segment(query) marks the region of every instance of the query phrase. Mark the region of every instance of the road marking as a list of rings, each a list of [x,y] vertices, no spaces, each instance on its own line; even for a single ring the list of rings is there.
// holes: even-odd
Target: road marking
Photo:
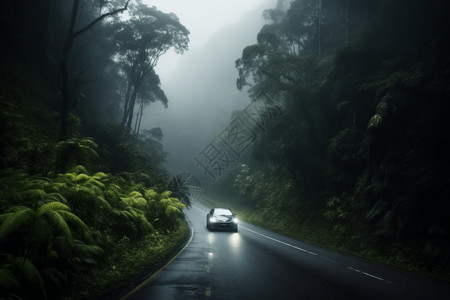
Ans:
[[[282,244],[300,251],[316,256],[320,257],[328,261],[337,264],[339,263],[325,257],[309,251],[307,250],[290,244],[276,239],[266,235],[260,233],[245,227],[245,226],[240,225],[239,227],[248,231],[274,241]],[[373,278],[382,281],[384,281],[391,284],[391,282],[386,280],[382,278],[362,271],[355,269],[351,267],[346,267],[351,270],[362,274]],[[207,214],[208,212],[202,210],[194,205],[193,206],[193,207],[202,212]]]
[[[164,269],[178,257],[185,249],[190,243],[192,241],[194,234],[194,230],[192,226],[191,229],[191,236],[189,240],[188,241],[178,253],[163,266],[135,288],[119,299],[123,300],[127,298],[143,287],[145,285],[151,280]]]
[[[295,249],[301,251],[315,256],[319,254],[314,253],[302,248],[298,247],[271,237],[260,233],[250,229],[242,225],[239,225],[239,227],[244,229],[253,233],[261,236],[279,243]],[[204,213],[208,213],[193,205],[191,205],[195,208],[200,211]]]
[[[302,248],[298,247],[271,237],[257,232],[245,227],[241,225],[240,224],[240,228],[242,228],[256,234],[261,236],[279,243],[295,249],[301,251],[315,256],[319,254],[314,253]]]
[[[357,269],[355,269],[351,267],[346,267],[349,269],[354,271],[365,275],[370,277],[381,281],[385,281],[388,283],[392,283],[389,281],[387,281],[384,279],[380,277],[364,272]]]

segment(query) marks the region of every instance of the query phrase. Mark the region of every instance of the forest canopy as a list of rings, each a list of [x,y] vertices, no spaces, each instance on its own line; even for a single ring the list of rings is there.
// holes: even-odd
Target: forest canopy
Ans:
[[[256,222],[272,221],[272,228],[318,243],[368,257],[379,257],[395,265],[438,273],[448,278],[450,263],[449,183],[450,151],[449,121],[450,77],[450,30],[448,1],[408,1],[296,0],[278,2],[277,6],[264,12],[267,23],[257,35],[257,43],[246,47],[236,62],[238,89],[248,88],[249,93],[255,100],[262,94],[269,95],[283,111],[283,116],[273,129],[259,138],[248,159],[218,184],[234,185],[234,197],[254,211],[249,218]]]

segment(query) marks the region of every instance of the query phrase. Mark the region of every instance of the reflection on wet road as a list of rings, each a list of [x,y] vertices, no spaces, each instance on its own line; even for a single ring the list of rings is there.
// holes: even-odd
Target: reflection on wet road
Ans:
[[[206,212],[210,210],[199,203],[191,209],[185,211],[186,218],[194,230],[191,242],[176,259],[137,290],[128,295],[126,299],[426,299],[450,299],[450,286],[422,279],[361,260],[297,241],[246,223],[239,223],[239,232],[208,231],[206,227]]]

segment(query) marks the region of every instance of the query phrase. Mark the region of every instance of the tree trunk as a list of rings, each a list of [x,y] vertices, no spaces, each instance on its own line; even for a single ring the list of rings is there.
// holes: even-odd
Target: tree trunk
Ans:
[[[74,37],[74,31],[75,25],[79,10],[79,0],[74,0],[72,8],[70,25],[68,33],[64,44],[63,51],[60,62],[60,67],[62,79],[61,104],[60,119],[60,127],[59,140],[61,141],[67,139],[67,122],[68,112],[70,105],[70,98],[68,84],[68,57],[70,53],[73,43]]]
[[[128,132],[132,131],[131,130],[131,124],[132,124],[134,108],[137,95],[137,86],[134,86],[133,91],[132,98],[131,96],[130,102],[128,115],[128,119],[126,127]]]
[[[321,22],[322,0],[319,0],[318,17],[318,55],[319,61],[321,58]]]
[[[83,28],[75,32],[75,26],[79,11],[79,4],[80,0],[73,0],[69,29],[64,43],[62,55],[60,61],[60,68],[62,79],[60,123],[60,127],[59,140],[61,141],[67,139],[67,120],[69,112],[70,104],[69,82],[68,73],[68,60],[74,39],[107,17],[126,10],[130,0],[128,0],[123,8],[101,15]]]
[[[124,109],[123,116],[121,123],[122,126],[124,126],[127,120],[129,111],[129,104],[131,88],[132,84],[130,79],[128,82],[126,94],[125,99]]]
[[[136,136],[138,136],[140,131],[141,123],[143,115],[144,105],[144,101],[143,98],[141,104],[140,108],[140,112],[138,125],[136,133]]]

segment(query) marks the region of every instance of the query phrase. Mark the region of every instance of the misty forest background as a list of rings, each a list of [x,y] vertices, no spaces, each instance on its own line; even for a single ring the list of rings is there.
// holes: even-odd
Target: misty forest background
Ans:
[[[278,7],[264,11],[267,23],[259,32],[256,44],[246,47],[236,62],[237,87],[255,98],[262,92],[271,96],[284,111],[276,126],[260,137],[241,165],[226,174],[209,190],[240,208],[248,220],[309,241],[448,280],[450,253],[449,191],[450,179],[448,118],[450,77],[448,1],[421,1],[296,0],[279,2]],[[35,298],[94,298],[106,295],[160,261],[185,239],[186,229],[181,211],[184,205],[167,190],[168,175],[162,164],[166,156],[161,142],[164,138],[162,128],[140,129],[145,107],[154,102],[170,105],[154,67],[170,48],[181,54],[188,49],[189,33],[174,14],[163,13],[138,1],[106,0],[41,1],[9,0],[0,3],[0,64],[0,294],[6,297]]]

